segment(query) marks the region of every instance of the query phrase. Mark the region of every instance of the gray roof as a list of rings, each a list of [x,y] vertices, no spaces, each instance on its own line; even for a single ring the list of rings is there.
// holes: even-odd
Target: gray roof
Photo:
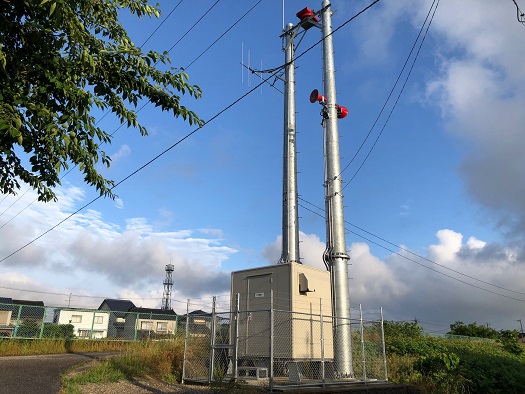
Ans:
[[[98,309],[102,309],[103,305],[105,304],[107,308],[103,308],[112,311],[126,312],[133,308],[135,308],[135,306],[132,301],[128,300],[116,299],[105,299],[99,307]]]

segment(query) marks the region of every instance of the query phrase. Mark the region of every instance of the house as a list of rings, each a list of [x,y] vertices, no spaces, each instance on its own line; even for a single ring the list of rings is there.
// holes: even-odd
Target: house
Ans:
[[[172,310],[166,310],[150,308],[144,308],[136,307],[130,300],[105,299],[98,309],[109,312],[108,327],[108,337],[136,340],[137,339],[151,338],[153,336],[168,334],[172,334],[177,330],[178,315]]]
[[[98,310],[107,311],[109,312],[107,337],[111,338],[134,339],[134,329],[132,332],[128,328],[130,324],[126,325],[126,320],[127,314],[130,309],[135,308],[135,306],[132,301],[128,300],[110,299],[105,299],[98,308]]]
[[[109,312],[103,311],[99,311],[64,308],[54,310],[54,314],[53,323],[60,324],[71,324],[73,327],[73,332],[75,336],[80,338],[97,339],[107,338],[108,334]]]
[[[6,297],[0,297],[0,336],[18,336],[31,337],[36,336],[39,332],[45,317],[45,307],[43,301],[18,300]]]
[[[137,339],[151,338],[153,336],[173,334],[177,331],[178,315],[172,310],[166,310],[150,308],[140,308],[136,307],[129,310],[128,316],[126,320],[126,324],[133,325],[137,330]]]

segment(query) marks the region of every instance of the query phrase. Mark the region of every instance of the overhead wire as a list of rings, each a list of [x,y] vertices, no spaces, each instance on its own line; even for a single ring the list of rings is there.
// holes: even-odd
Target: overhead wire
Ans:
[[[414,259],[408,257],[400,253],[366,237],[345,227],[345,231],[346,231],[355,235],[396,255],[425,268],[459,282],[484,291],[496,295],[517,301],[525,302],[525,300],[496,292],[474,284],[458,278],[428,266]],[[394,245],[403,251],[409,252],[417,257],[430,262],[440,267],[469,278],[476,281],[510,292],[518,294],[525,295],[525,293],[520,292],[505,288],[482,280],[457,271],[416,254],[405,249],[398,245],[388,242],[389,244]],[[325,216],[301,204],[298,205],[304,209],[324,219]],[[324,212],[321,208],[301,198],[302,201],[304,201],[318,209]],[[382,238],[378,237],[368,231],[367,233],[377,238],[382,240]],[[345,223],[349,224],[349,222],[345,220]]]
[[[154,30],[142,44],[143,47],[154,35],[159,29],[170,17],[182,2],[184,0],[180,0],[173,8],[163,20]],[[28,208],[39,199],[35,197],[35,199],[7,221],[0,226],[0,230],[7,224]],[[24,193],[23,193],[8,206],[5,210],[0,213],[0,217],[5,213],[25,195],[32,187],[28,187]],[[106,111],[102,116],[95,124],[96,127],[111,111]],[[76,165],[68,170],[60,179],[64,179],[73,169],[77,167]],[[110,136],[111,136],[122,127],[122,123]],[[7,197],[7,193],[0,202],[0,203],[4,201]]]
[[[239,18],[234,23],[215,40],[190,63],[185,69],[188,69],[192,65],[202,56],[210,49],[222,38],[231,30],[254,9],[263,1],[261,0],[260,0],[255,4]]]
[[[525,13],[522,12],[519,7],[516,1],[517,0],[512,0],[514,3],[516,7],[517,17],[518,22],[525,26]]]
[[[173,13],[179,6],[183,1],[184,0],[179,0],[179,1],[168,14],[162,21],[153,31],[148,37],[142,44],[141,46],[144,46],[162,26],[170,17]]]
[[[248,11],[234,22],[226,31],[195,58],[185,69],[186,71],[222,38],[231,30],[258,5],[263,1],[259,0],[255,5],[251,7]],[[168,53],[179,43],[180,43],[185,36],[203,19],[220,0],[219,0],[213,4],[193,25],[168,51]],[[13,220],[37,201],[38,197],[27,205],[0,226],[1,229]],[[155,34],[162,25],[173,13],[183,0],[180,0],[179,2],[172,10],[162,22],[150,35],[143,43],[142,46],[146,44],[149,39]],[[31,189],[29,186],[25,192],[18,197],[15,201],[0,214],[0,217],[22,198]],[[76,165],[63,174],[63,176],[59,179],[63,179],[77,167]],[[109,135],[112,136],[124,126],[123,122]],[[97,125],[111,112],[107,112],[94,124]],[[137,114],[151,102],[147,101],[135,113]],[[7,198],[7,195],[0,201],[1,202]]]
[[[187,139],[213,121],[245,98],[265,83],[279,71],[291,63],[289,61],[276,69],[274,73],[270,75],[255,86],[218,112],[208,120],[157,155],[119,181],[110,189],[111,191],[130,178],[142,170]],[[81,211],[102,197],[101,194],[75,211],[41,234],[0,260],[1,263],[6,260],[44,236]],[[349,19],[336,29],[331,32],[333,34],[347,24],[355,19],[381,0],[376,0],[370,4]],[[320,43],[324,41],[325,38],[331,35],[331,34],[323,38],[300,54],[296,59],[302,57]]]
[[[402,68],[399,73],[396,80],[389,93],[380,111],[374,121],[368,132],[368,133],[348,164],[341,170],[340,175],[349,167],[358,155],[361,150],[364,146],[382,115],[392,96],[401,78],[408,63],[424,29],[425,26],[436,1],[434,0],[430,8],[413,44],[406,58]]]
[[[348,182],[343,188],[343,190],[350,184],[360,171],[366,162],[376,145],[378,141],[386,127],[394,111],[405,88],[407,84],[414,67],[416,61],[418,57],[426,37],[429,29],[434,17],[436,11],[439,4],[439,0],[437,0],[433,13],[419,47],[411,66],[399,93],[389,113],[387,118],[384,123],[382,128],[369,151],[359,167],[358,168]]]

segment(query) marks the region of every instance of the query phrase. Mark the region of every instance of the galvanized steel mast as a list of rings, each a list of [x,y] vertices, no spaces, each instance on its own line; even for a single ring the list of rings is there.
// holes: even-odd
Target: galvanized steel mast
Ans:
[[[337,373],[342,377],[353,377],[350,314],[348,271],[347,264],[350,258],[346,250],[346,240],[344,224],[344,214],[341,173],[340,168],[338,121],[338,107],[336,103],[335,73],[333,51],[330,1],[323,0],[322,26],[323,46],[324,93],[326,97],[323,122],[324,134],[325,168],[325,196],[327,243],[324,259],[331,272],[334,321],[334,354]]]
[[[297,180],[296,147],[295,87],[294,52],[294,40],[296,32],[293,24],[289,23],[286,28],[285,35],[285,45],[284,49],[285,55],[284,96],[284,126],[283,183],[282,226],[282,251],[280,263],[289,263],[291,262],[300,263],[299,244],[298,209]]]

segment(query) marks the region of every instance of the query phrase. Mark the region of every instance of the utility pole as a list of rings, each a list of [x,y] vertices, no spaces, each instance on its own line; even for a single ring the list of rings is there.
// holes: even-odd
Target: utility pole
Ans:
[[[69,293],[69,296],[67,300],[68,302],[68,308],[70,307],[72,294],[73,293]]]
[[[348,271],[347,264],[350,258],[346,250],[346,239],[344,224],[344,212],[340,163],[338,123],[338,106],[336,102],[335,70],[334,63],[332,37],[331,10],[329,0],[323,0],[322,28],[323,46],[323,61],[324,91],[326,98],[323,114],[325,168],[325,185],[326,234],[327,244],[323,258],[331,273],[334,322],[334,354],[336,369],[340,377],[354,377],[352,358],[351,332]]]
[[[523,328],[522,321],[521,319],[517,319],[519,320],[515,320],[520,323],[520,332],[523,336]]]
[[[284,135],[283,174],[282,229],[282,251],[280,263],[300,263],[299,244],[298,207],[297,182],[296,140],[295,75],[294,55],[295,51],[294,40],[297,30],[291,22],[286,27],[285,34],[285,45],[284,49],[285,55],[284,96]]]

